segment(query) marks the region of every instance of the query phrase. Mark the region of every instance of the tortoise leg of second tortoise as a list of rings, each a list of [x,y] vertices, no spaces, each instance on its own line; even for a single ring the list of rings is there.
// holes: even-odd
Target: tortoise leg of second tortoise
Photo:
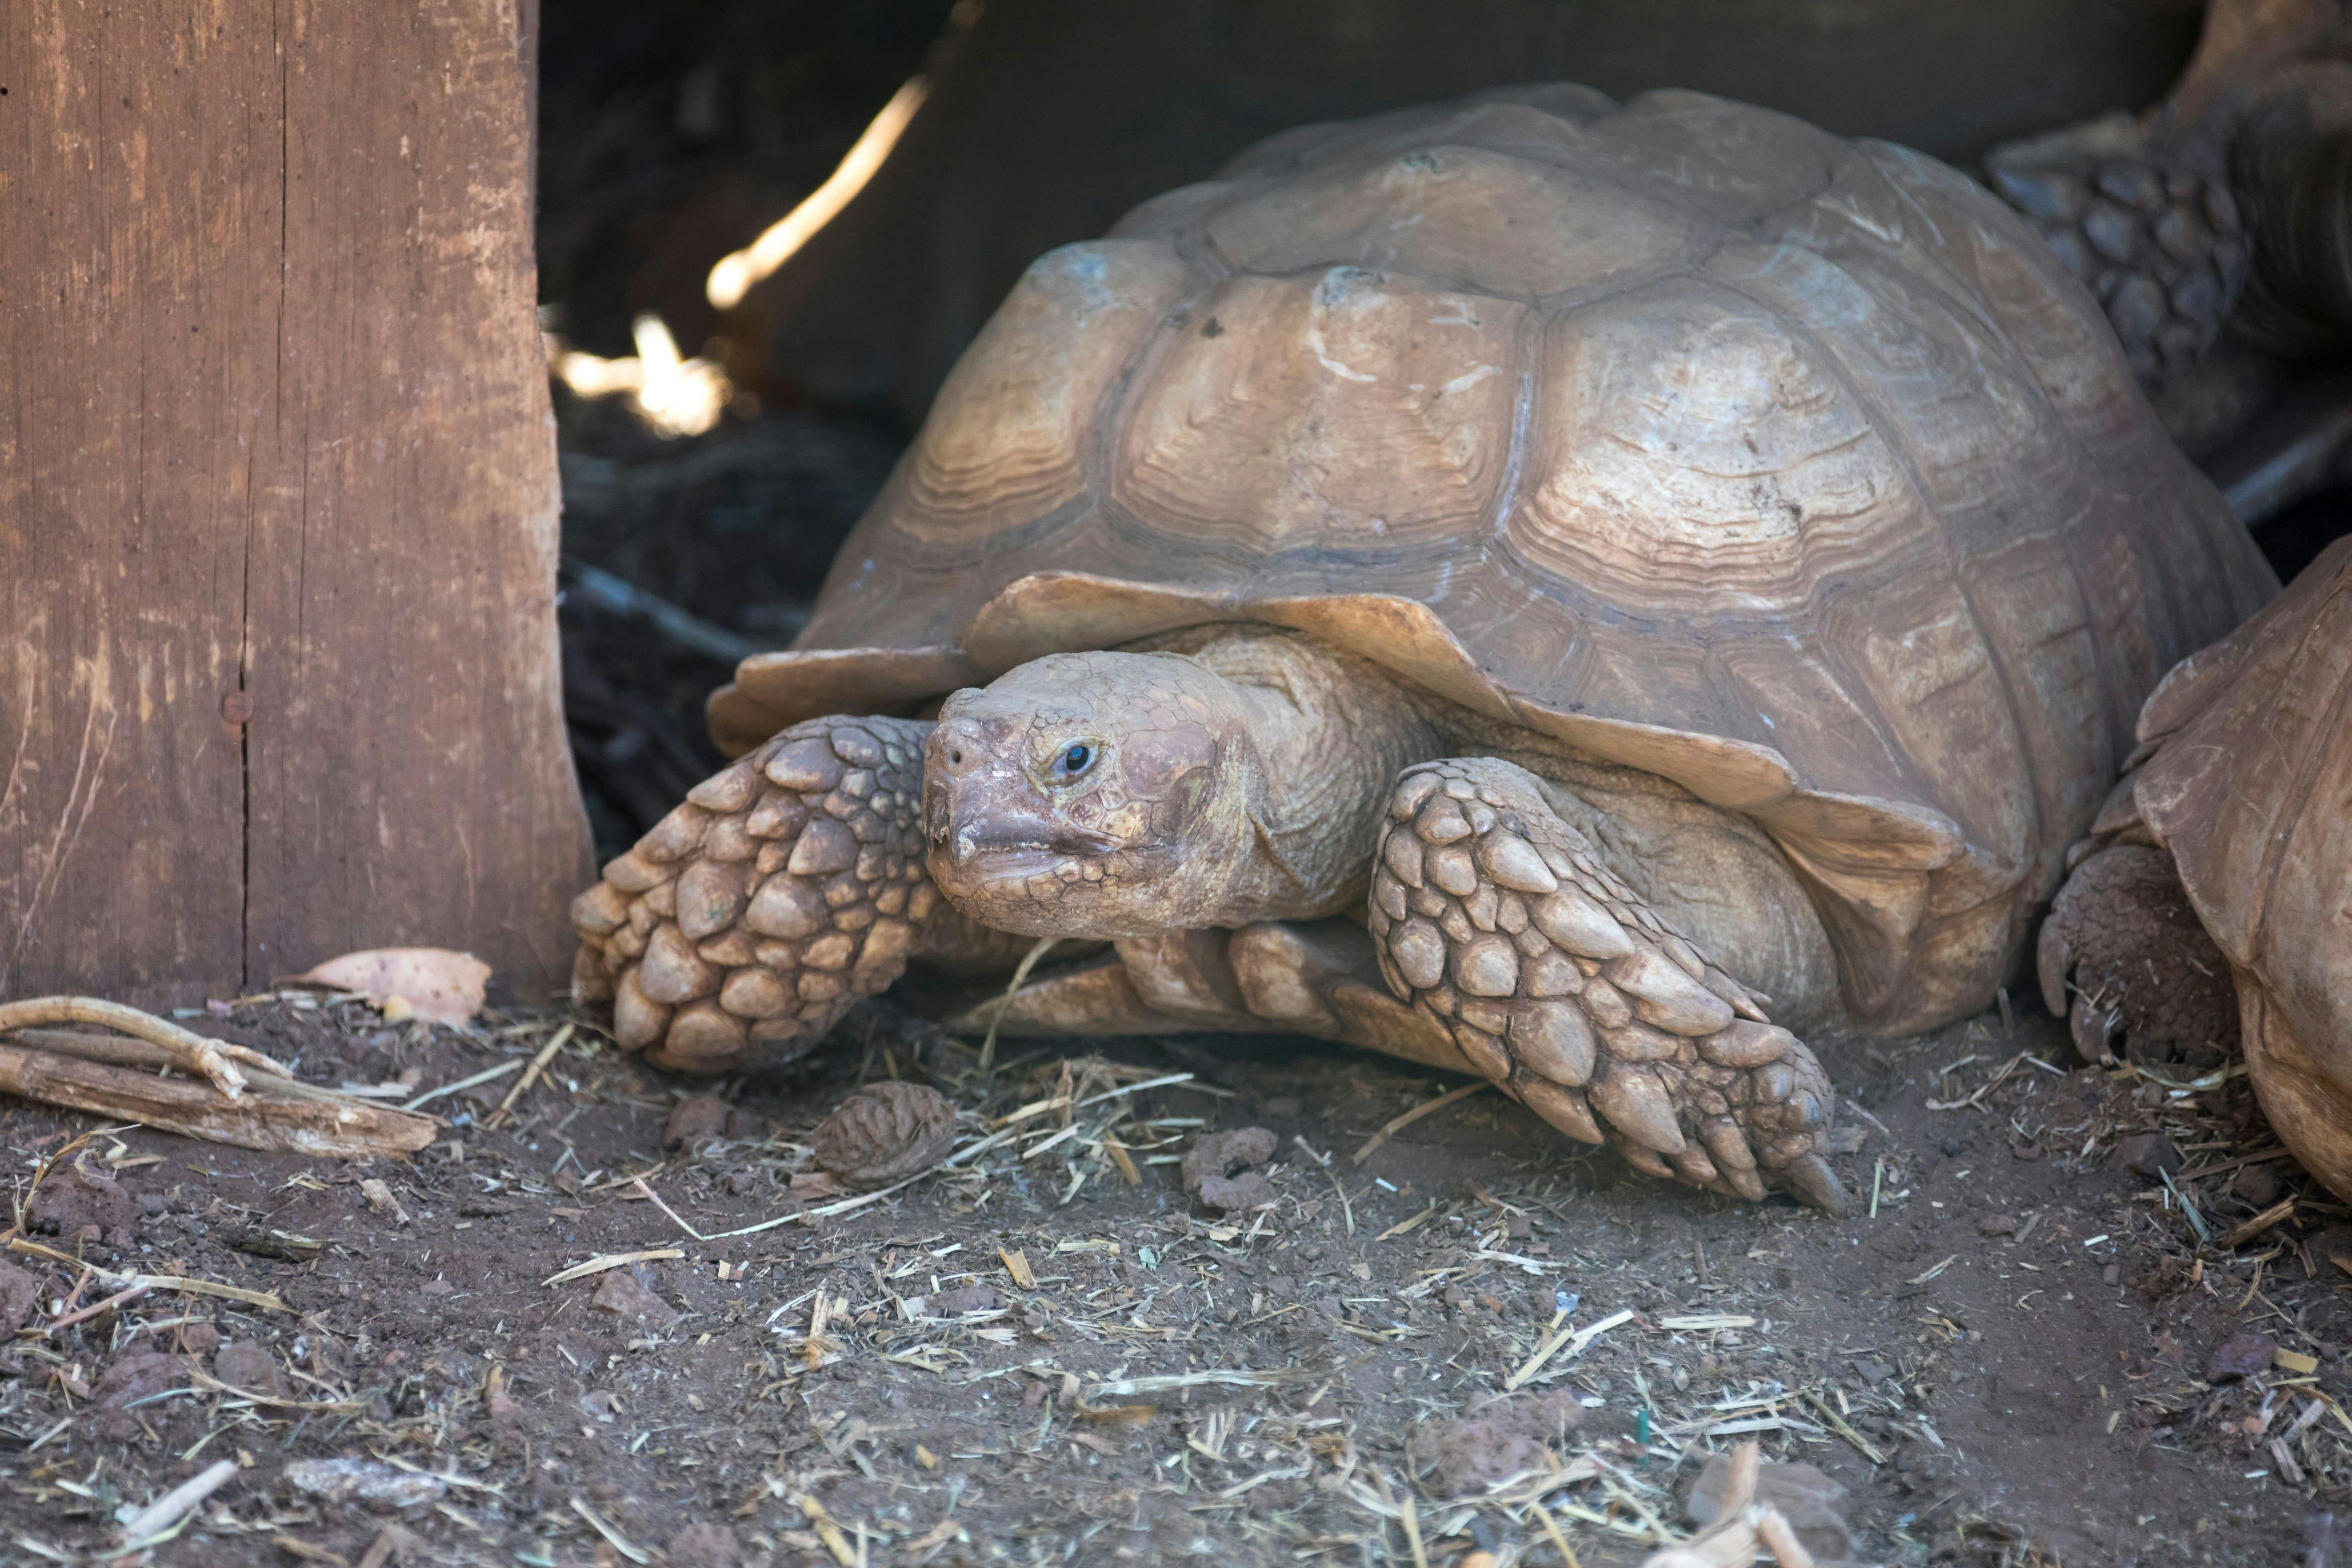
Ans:
[[[2037,971],[2045,1003],[2052,1012],[2068,1017],[2077,1052],[2089,1063],[2113,1059],[2112,1042],[2121,1035],[2134,1058],[2158,1062],[2232,1050],[2239,1040],[2238,1002],[2228,963],[2197,917],[2168,852],[2150,843],[2119,843],[2098,849],[2078,863],[2054,900],[2037,942]]]
[[[615,1037],[657,1066],[691,1071],[722,1071],[752,1048],[787,1057],[811,1047],[852,1005],[889,986],[916,952],[955,938],[966,927],[940,897],[926,870],[920,817],[925,722],[899,719],[835,717],[808,721],[785,730],[699,786],[573,901],[572,916],[583,943],[574,973],[575,995],[613,1000]]]
[[[1560,1130],[1588,1142],[1612,1142],[1635,1168],[1727,1194],[1758,1199],[1774,1184],[1830,1212],[1843,1212],[1849,1200],[1821,1152],[1833,1105],[1828,1079],[1814,1056],[1790,1032],[1768,1023],[1748,991],[1660,921],[1584,835],[1553,810],[1536,777],[1509,762],[1474,756],[1409,768],[1392,794],[1375,864],[1368,922],[1394,991],[1444,1026],[1478,1069]]]

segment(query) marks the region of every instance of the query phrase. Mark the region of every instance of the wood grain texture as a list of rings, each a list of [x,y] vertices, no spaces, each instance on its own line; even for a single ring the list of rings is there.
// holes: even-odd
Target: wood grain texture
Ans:
[[[1151,329],[1115,368],[1089,357],[1056,421],[1050,508],[986,509],[1045,466],[997,437],[1006,415],[961,396],[943,403],[845,548],[794,654],[748,665],[723,705],[751,733],[743,698],[798,717],[798,662],[841,677],[847,648],[956,647],[980,669],[1216,619],[1298,624],[1301,605],[1326,604],[1318,632],[1432,689],[1751,814],[1790,856],[1835,933],[1850,1012],[1877,1028],[1921,1028],[1985,1003],[2131,744],[2131,715],[2168,664],[2253,613],[2276,584],[2242,529],[2158,426],[2092,300],[2034,235],[1980,187],[1916,153],[1841,139],[1773,112],[1686,92],[1654,92],[1606,111],[1576,89],[1510,89],[1283,138],[1118,227],[1125,265],[1152,278]],[[1033,310],[1019,292],[1014,331],[984,332],[955,382],[1014,385],[1088,349],[1084,311]],[[1132,247],[1150,242],[1193,279],[1174,309],[1166,269],[1139,267]],[[1006,490],[971,453],[1008,453]],[[984,531],[936,527],[949,514],[988,519]]]
[[[472,949],[522,994],[551,991],[568,972],[562,904],[590,867],[561,720],[552,599],[557,491],[529,244],[530,70],[514,0],[441,0],[402,9],[227,2],[205,9],[34,0],[0,10],[0,993],[87,989],[137,1001],[258,984],[351,948],[415,942]]]

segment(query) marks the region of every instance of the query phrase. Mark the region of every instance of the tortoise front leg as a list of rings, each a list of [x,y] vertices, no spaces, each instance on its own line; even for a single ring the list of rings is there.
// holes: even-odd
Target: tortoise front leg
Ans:
[[[1843,1213],[1847,1195],[1821,1153],[1833,1098],[1819,1061],[1791,1033],[1769,1024],[1746,990],[1659,921],[1640,898],[1603,865],[1591,841],[1553,811],[1533,774],[1496,758],[1464,758],[1423,764],[1402,774],[1382,826],[1368,921],[1391,987],[1443,1026],[1478,1069],[1561,1131],[1588,1142],[1612,1142],[1636,1168],[1728,1194],[1757,1200],[1774,1183],[1822,1209]]]
[[[755,1047],[790,1058],[809,1049],[852,1005],[889,986],[928,936],[950,923],[925,868],[920,816],[923,752],[930,723],[898,719],[830,717],[793,725],[701,784],[573,901],[571,917],[582,940],[573,988],[581,1000],[612,1000],[617,1039],[657,1066],[693,1071],[721,1071]]]

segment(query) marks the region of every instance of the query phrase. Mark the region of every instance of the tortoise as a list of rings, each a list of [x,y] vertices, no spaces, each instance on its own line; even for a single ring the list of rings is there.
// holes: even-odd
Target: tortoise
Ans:
[[[2174,668],[2141,709],[2134,763],[2071,858],[2071,872],[2037,942],[2038,969],[2046,1004],[2069,1018],[2085,1059],[2109,1060],[2118,1034],[2135,1057],[2210,1066],[2242,1043],[2249,1079],[2275,1132],[2299,1163],[2341,1196],[2352,1193],[2352,538],[2336,542],[2252,622]]]
[[[1915,1032],[1988,1005],[2128,748],[2131,716],[2162,671],[2259,608],[2277,584],[2245,533],[2158,426],[2095,304],[2019,217],[1927,156],[1693,92],[1653,91],[1621,106],[1591,89],[1551,83],[1286,133],[1033,266],[959,364],[915,442],[844,548],[793,649],[748,658],[708,710],[735,763],[697,789],[574,903],[580,996],[612,1000],[617,1037],[657,1065],[702,1071],[808,1046],[910,963],[1001,971],[1039,938],[1085,942],[1009,1000],[1003,1026],[1039,1033],[1260,1028],[1312,1033],[1492,1079],[1552,1125],[1653,1173],[1754,1200],[1774,1186],[1835,1211],[1845,1196],[1823,1153],[1833,1095],[1801,1031]]]

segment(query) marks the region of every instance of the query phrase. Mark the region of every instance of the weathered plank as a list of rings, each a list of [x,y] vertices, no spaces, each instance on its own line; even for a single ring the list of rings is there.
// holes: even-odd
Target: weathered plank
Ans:
[[[586,870],[585,834],[561,727],[552,597],[557,499],[552,438],[536,333],[529,221],[529,73],[514,0],[431,0],[415,7],[26,0],[0,14],[0,994],[68,989],[152,1001],[262,982],[349,948],[413,942],[472,948],[526,994],[557,985],[569,964],[561,907]]]

